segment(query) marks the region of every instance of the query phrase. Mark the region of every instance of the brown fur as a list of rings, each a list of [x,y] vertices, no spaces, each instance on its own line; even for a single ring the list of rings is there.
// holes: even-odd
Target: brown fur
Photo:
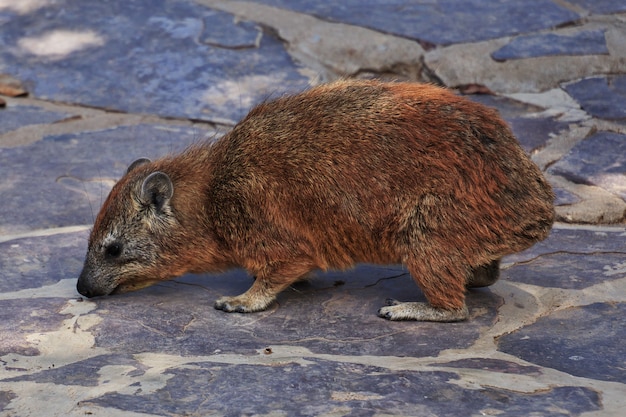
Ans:
[[[181,154],[151,162],[139,161],[113,188],[94,224],[84,269],[78,283],[79,293],[91,296],[127,291],[189,272],[220,271],[240,265],[257,278],[249,291],[237,297],[222,297],[215,306],[225,311],[253,312],[267,308],[278,293],[313,269],[347,269],[359,262],[405,264],[430,304],[391,302],[378,313],[385,318],[447,321],[464,320],[468,315],[464,300],[466,287],[491,285],[498,278],[498,261],[502,256],[528,248],[548,235],[554,216],[552,191],[539,169],[528,158],[496,111],[431,85],[366,81],[341,81],[256,106],[232,131],[214,143],[196,144]],[[160,172],[147,182],[148,174]]]

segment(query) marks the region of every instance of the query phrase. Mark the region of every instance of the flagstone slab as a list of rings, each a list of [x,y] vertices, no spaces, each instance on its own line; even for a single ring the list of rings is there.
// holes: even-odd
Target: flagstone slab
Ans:
[[[626,107],[623,105],[626,100],[626,75],[617,75],[606,77],[592,77],[564,85],[564,89],[579,103],[583,110],[594,116],[602,119],[615,120],[626,120]]]
[[[61,1],[52,3],[26,14],[15,14],[4,23],[0,38],[0,54],[1,70],[22,81],[34,97],[136,113],[149,113],[163,116],[233,122],[243,117],[254,104],[287,91],[302,91],[311,81],[300,73],[301,68],[293,62],[279,39],[249,23],[237,23],[233,15],[209,9],[188,1],[172,0],[108,1],[88,0],[79,2]]]
[[[96,314],[102,313],[103,320],[93,332],[98,345],[114,351],[136,353],[144,351],[157,351],[170,354],[205,355],[221,352],[249,354],[272,344],[302,346],[314,352],[353,355],[391,355],[420,357],[435,355],[443,349],[467,347],[474,343],[481,330],[493,324],[502,299],[488,290],[471,291],[467,300],[472,319],[464,323],[451,323],[443,327],[436,323],[392,322],[379,318],[376,313],[388,297],[409,301],[426,301],[417,286],[403,270],[363,265],[351,272],[320,274],[307,285],[299,285],[280,294],[277,302],[266,311],[252,314],[225,313],[213,308],[214,301],[222,295],[234,295],[244,292],[252,283],[252,279],[240,270],[218,275],[191,275],[132,293],[94,299],[97,305]]]
[[[610,132],[598,132],[575,145],[567,154],[548,169],[550,173],[561,176],[575,183],[598,186],[626,200],[626,135]]]
[[[380,2],[376,1],[346,0],[339,2],[321,2],[313,0],[256,0],[255,2],[292,10],[317,16],[323,19],[352,24],[423,41],[438,45],[444,45],[473,42],[547,29],[578,20],[579,15],[548,0],[533,0],[522,2],[511,0],[495,2],[486,2],[479,0],[462,1],[446,0],[410,2],[399,0]]]
[[[540,319],[536,323],[499,338],[498,349],[535,364],[556,369],[569,374],[581,377],[606,381],[625,383],[626,379],[623,343],[626,325],[626,303],[597,303],[558,311]]]
[[[530,117],[529,114],[536,114],[541,112],[541,108],[504,97],[487,94],[469,95],[468,97],[472,100],[488,106],[497,109],[502,117],[509,123],[514,134],[517,138],[524,150],[529,153],[543,147],[549,139],[563,130],[568,128],[568,124],[558,121],[552,117]]]
[[[578,254],[582,256],[586,255],[601,254],[615,254],[619,256],[626,253],[626,229],[622,226],[607,227],[599,230],[572,227],[572,228],[556,224],[551,231],[549,237],[545,240],[536,244],[525,251],[506,256],[503,260],[507,263],[527,263],[532,260],[542,256],[560,253],[565,254]]]
[[[291,363],[262,366],[219,364],[199,364],[181,369],[170,369],[166,387],[147,394],[130,395],[121,393],[109,393],[83,403],[123,410],[160,415],[174,415],[181,409],[193,410],[200,415],[265,415],[272,414],[296,416],[347,415],[369,416],[378,415],[428,415],[470,417],[483,410],[494,414],[505,413],[512,416],[523,415],[562,416],[564,411],[570,415],[601,409],[600,395],[587,387],[555,387],[532,395],[488,387],[478,390],[465,389],[453,383],[458,378],[453,372],[390,372],[384,368],[312,359],[305,365]]]
[[[2,337],[0,341],[0,358],[11,354],[25,356],[38,356],[43,353],[28,339],[34,334],[40,334],[56,330],[68,316],[60,313],[67,300],[59,298],[25,299],[17,298],[15,299],[0,299],[0,333]],[[24,371],[21,364],[10,361],[0,360],[4,370],[9,373],[17,371]],[[15,276],[3,273],[2,280],[10,280]]]
[[[0,109],[0,134],[3,134],[21,127],[36,124],[46,124],[60,121],[70,116],[69,114],[45,110],[34,106],[17,105]]]
[[[88,229],[80,232],[70,233],[61,233],[49,236],[30,237],[11,240],[0,243],[0,294],[14,292],[22,290],[39,288],[56,284],[63,279],[77,279],[80,272],[87,247]]]
[[[155,158],[178,150],[216,132],[190,128],[153,125],[135,125],[100,131],[47,136],[42,140],[26,146],[0,149],[0,176],[4,179],[0,187],[0,233],[14,233],[32,230],[92,223],[99,208],[116,180],[121,177],[130,163],[137,158],[145,156]]]
[[[609,51],[606,42],[604,30],[589,30],[587,31],[581,31],[572,35],[559,35],[550,33],[522,36],[515,37],[509,43],[492,53],[491,56],[494,60],[499,61],[521,59],[544,56],[571,55],[608,55]]]
[[[622,278],[626,273],[626,252],[619,254],[609,253],[605,254],[599,253],[587,255],[582,255],[578,253],[563,253],[547,254],[536,259],[530,264],[517,265],[506,270],[502,276],[507,280],[549,288],[582,289],[616,279]]]

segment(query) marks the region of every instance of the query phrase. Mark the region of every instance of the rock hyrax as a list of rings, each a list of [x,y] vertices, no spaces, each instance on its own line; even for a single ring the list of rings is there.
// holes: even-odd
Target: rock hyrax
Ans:
[[[112,190],[97,217],[90,236],[85,263],[77,285],[78,292],[88,297],[127,292],[187,273],[218,271],[243,266],[256,280],[244,294],[219,298],[214,307],[227,312],[254,312],[266,309],[280,292],[312,270],[347,269],[360,262],[405,265],[429,303],[391,301],[377,312],[382,317],[393,320],[459,321],[468,318],[465,296],[466,288],[491,285],[497,280],[500,257],[527,248],[548,236],[554,218],[553,191],[538,168],[521,149],[512,132],[496,111],[432,85],[343,80],[258,105],[230,132],[217,141],[197,144],[180,153],[151,162],[145,158],[134,162]]]

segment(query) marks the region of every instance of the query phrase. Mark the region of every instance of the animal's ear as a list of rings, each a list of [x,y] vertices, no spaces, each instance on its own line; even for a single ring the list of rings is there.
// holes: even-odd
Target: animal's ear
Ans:
[[[173,195],[174,189],[173,184],[169,176],[162,172],[158,171],[152,173],[145,178],[141,187],[140,198],[144,203],[152,205],[160,212],[166,204],[167,204]]]
[[[151,162],[151,160],[147,158],[139,158],[130,164],[126,172],[127,174],[139,166]]]

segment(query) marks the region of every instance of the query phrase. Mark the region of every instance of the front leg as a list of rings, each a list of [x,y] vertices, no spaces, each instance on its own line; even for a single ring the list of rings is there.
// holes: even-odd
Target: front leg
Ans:
[[[273,303],[279,293],[297,281],[314,268],[311,262],[306,260],[297,260],[287,263],[284,262],[274,263],[258,271],[251,271],[256,277],[252,287],[242,294],[237,296],[224,296],[218,299],[215,303],[215,308],[227,312],[250,313],[266,310]]]

